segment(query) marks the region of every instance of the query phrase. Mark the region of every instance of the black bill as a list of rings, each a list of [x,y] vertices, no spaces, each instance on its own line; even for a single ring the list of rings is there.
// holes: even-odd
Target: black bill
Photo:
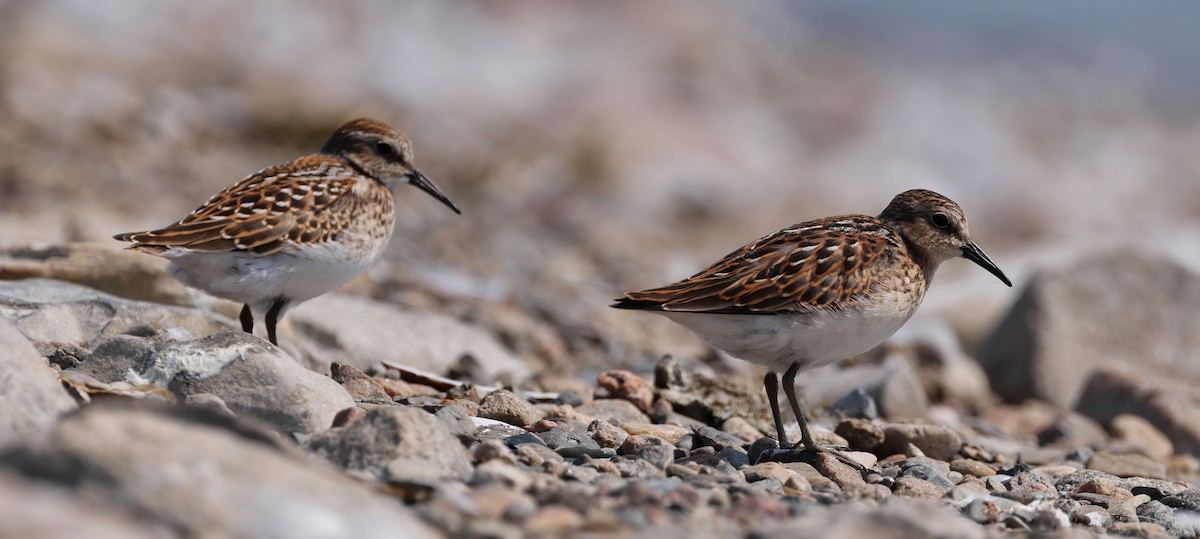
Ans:
[[[411,184],[424,191],[446,205],[456,213],[461,215],[461,210],[437,186],[417,169],[413,169],[411,173],[408,175],[408,179]]]
[[[962,248],[963,257],[974,262],[988,271],[997,277],[1004,283],[1010,287],[1013,286],[1011,282],[1000,269],[986,254],[979,246],[972,241],[968,241]]]

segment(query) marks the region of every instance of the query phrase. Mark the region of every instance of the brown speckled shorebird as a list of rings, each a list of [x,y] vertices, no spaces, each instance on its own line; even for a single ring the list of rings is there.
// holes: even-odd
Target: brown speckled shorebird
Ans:
[[[423,190],[460,214],[459,208],[431,181],[414,167],[411,143],[403,134],[376,120],[360,118],[339,126],[319,152],[256,172],[210,198],[207,202],[176,223],[160,229],[115,235],[115,239],[135,243],[129,249],[168,258],[170,274],[184,284],[243,304],[240,319],[244,331],[252,333],[254,315],[264,318],[269,341],[277,345],[276,325],[288,309],[344,285],[378,259],[391,238],[395,214],[392,189],[407,182]]]
[[[778,372],[783,372],[783,388],[802,431],[801,444],[809,451],[831,450],[815,445],[795,394],[794,379],[799,370],[831,364],[866,352],[896,332],[915,313],[940,263],[961,256],[978,264],[1011,287],[1010,280],[970,238],[964,211],[950,199],[928,190],[910,190],[896,196],[878,217],[859,215],[836,216],[793,225],[743,247],[691,277],[664,287],[629,293],[612,305],[617,308],[650,310],[668,317],[732,356],[767,367],[764,382],[781,448],[788,446],[778,403]]]

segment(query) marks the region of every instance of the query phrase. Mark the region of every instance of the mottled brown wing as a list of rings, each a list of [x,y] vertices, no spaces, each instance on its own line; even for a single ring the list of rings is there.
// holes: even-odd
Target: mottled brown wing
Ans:
[[[222,252],[240,250],[265,255],[279,251],[287,240],[306,243],[327,240],[334,230],[327,225],[337,218],[324,210],[353,189],[355,180],[353,170],[333,157],[314,155],[263,170],[242,180],[217,194],[177,223],[160,229],[115,235],[115,239],[134,242],[130,249],[160,254],[173,246],[199,252]]]
[[[630,293],[618,300],[614,307],[685,312],[778,314],[839,307],[852,301],[869,290],[886,264],[889,243],[895,243],[895,235],[875,218],[863,216],[845,216],[804,223],[782,230],[741,248],[693,276],[673,284],[658,288]]]

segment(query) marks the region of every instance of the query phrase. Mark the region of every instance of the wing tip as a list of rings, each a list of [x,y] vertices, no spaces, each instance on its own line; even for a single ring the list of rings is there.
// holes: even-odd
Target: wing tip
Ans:
[[[627,296],[615,299],[613,304],[608,305],[612,308],[634,310],[655,310],[660,311],[665,310],[662,304],[654,301],[633,298],[634,297]]]

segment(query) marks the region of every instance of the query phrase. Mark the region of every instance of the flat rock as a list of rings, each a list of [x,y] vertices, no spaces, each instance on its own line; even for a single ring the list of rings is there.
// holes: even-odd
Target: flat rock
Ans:
[[[1092,371],[1101,366],[1128,366],[1145,375],[1155,375],[1195,384],[1200,382],[1200,372],[1193,368],[1193,351],[1200,348],[1200,282],[1200,276],[1171,259],[1157,254],[1123,250],[1084,255],[1064,266],[1034,273],[1009,313],[980,347],[979,359],[989,375],[994,390],[1008,401],[1017,402],[1032,398],[1046,400],[1066,409],[1074,407]]]
[[[310,438],[306,443],[307,447],[330,462],[348,469],[363,471],[385,479],[431,483],[446,479],[464,479],[472,472],[471,460],[465,448],[440,420],[419,408],[399,406],[380,406],[371,410],[361,419],[342,427],[331,429]]]
[[[396,530],[404,530],[409,537],[438,537],[403,505],[346,476],[330,466],[277,445],[267,433],[235,428],[226,419],[195,409],[153,409],[143,406],[94,405],[63,419],[50,430],[23,440],[0,455],[0,465],[71,492],[99,497],[145,521],[185,536],[210,537],[395,537]]]
[[[138,373],[130,373],[129,381],[137,385],[153,385],[166,388],[185,399],[204,394],[216,396],[232,411],[266,422],[284,432],[309,434],[329,429],[337,412],[354,406],[354,401],[342,387],[331,379],[304,367],[267,342],[245,333],[237,331],[184,342],[168,342],[153,353],[146,369]]]
[[[27,279],[16,281],[0,281],[0,317],[10,320],[19,332],[35,344],[40,354],[48,354],[67,343],[90,348],[107,337],[128,333],[146,335],[170,328],[183,331],[198,337],[236,329],[232,320],[195,309],[128,300],[75,284],[48,279]]]
[[[204,300],[202,295],[195,293],[169,275],[166,269],[168,262],[161,258],[131,251],[114,249],[112,244],[106,245],[95,243],[71,243],[63,245],[29,245],[0,248],[0,281],[40,278],[70,282],[120,297],[138,301],[185,306],[196,306],[196,300]]]
[[[31,343],[6,320],[0,320],[0,377],[0,446],[25,433],[49,427],[64,413],[76,408],[74,400],[64,391],[56,373],[36,350]]]
[[[519,379],[529,375],[528,367],[484,330],[443,314],[406,311],[393,305],[355,296],[328,294],[302,304],[287,316],[298,332],[306,335],[313,341],[310,351],[321,363],[347,362],[362,370],[377,368],[386,360],[437,374],[446,374],[448,368],[466,355],[474,359],[481,377],[490,381],[505,372]]]

